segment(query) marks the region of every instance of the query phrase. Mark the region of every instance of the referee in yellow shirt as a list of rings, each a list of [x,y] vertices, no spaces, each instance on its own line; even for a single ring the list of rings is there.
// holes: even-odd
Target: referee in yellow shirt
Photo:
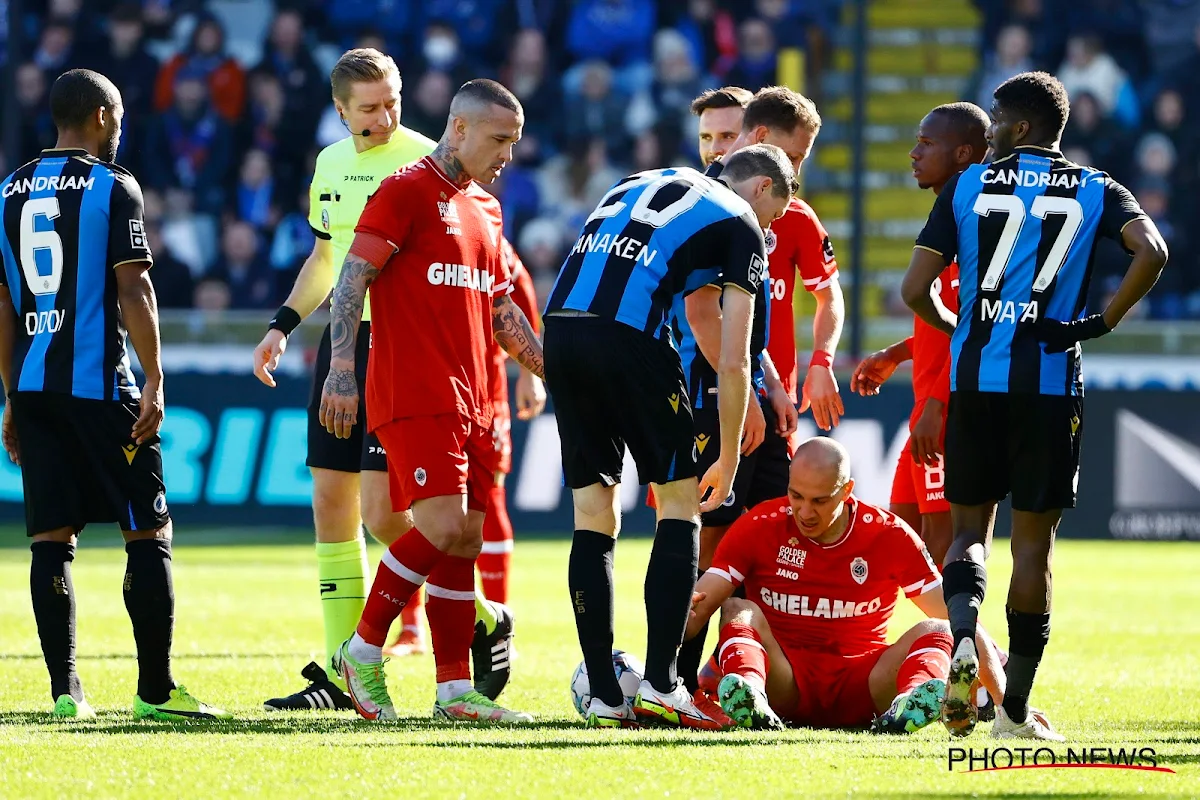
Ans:
[[[401,78],[394,60],[373,48],[346,51],[331,71],[334,106],[352,135],[323,149],[318,156],[310,192],[309,220],[317,239],[287,299],[271,321],[268,331],[254,353],[254,374],[269,387],[277,385],[272,374],[286,350],[288,335],[324,302],[334,286],[366,202],[386,176],[432,152],[437,143],[400,125]],[[364,606],[367,566],[363,526],[386,547],[413,526],[409,510],[393,513],[389,495],[386,455],[377,438],[357,425],[349,439],[339,439],[325,430],[317,420],[321,391],[329,364],[330,332],[327,325],[322,337],[308,409],[307,463],[313,476],[313,512],[317,544],[318,578],[324,623],[326,658],[324,664],[311,663],[301,671],[310,685],[292,695],[265,701],[266,710],[353,709],[349,699],[328,666],[331,653],[354,632]],[[357,341],[358,382],[365,387],[370,338],[370,308],[368,296]],[[477,600],[477,611],[484,625],[481,633],[489,638],[501,636],[491,606]],[[406,638],[422,649],[420,627]],[[365,408],[359,408],[359,419],[365,419]]]

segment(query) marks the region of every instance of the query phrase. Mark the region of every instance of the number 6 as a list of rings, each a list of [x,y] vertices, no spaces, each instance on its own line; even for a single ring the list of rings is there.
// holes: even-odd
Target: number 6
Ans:
[[[59,289],[62,277],[63,259],[62,241],[55,230],[39,231],[35,230],[35,219],[40,216],[52,221],[60,216],[60,205],[56,196],[28,200],[23,206],[20,224],[20,261],[27,285],[34,295],[55,294]],[[50,274],[42,275],[38,270],[36,252],[43,249],[50,251]]]

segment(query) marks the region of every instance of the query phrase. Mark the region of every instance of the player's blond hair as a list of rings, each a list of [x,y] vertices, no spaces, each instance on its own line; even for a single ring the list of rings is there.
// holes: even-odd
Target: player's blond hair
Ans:
[[[339,59],[331,71],[330,80],[333,97],[342,104],[348,103],[352,85],[356,83],[373,83],[390,78],[395,75],[399,81],[399,70],[393,58],[373,48],[356,48],[345,52]]]

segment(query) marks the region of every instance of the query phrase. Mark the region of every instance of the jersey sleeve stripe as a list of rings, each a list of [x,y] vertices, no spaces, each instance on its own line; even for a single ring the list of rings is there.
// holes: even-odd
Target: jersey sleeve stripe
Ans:
[[[153,265],[153,257],[147,253],[147,256],[134,259],[129,259],[118,262],[112,265],[113,269],[126,264],[143,262],[147,262]]]
[[[919,582],[903,589],[905,596],[910,598],[915,596],[922,595],[942,585],[942,579],[938,577],[928,582]]]
[[[715,567],[710,567],[706,572],[706,574],[712,574],[725,580],[733,584],[740,582],[734,579],[728,571]]]
[[[737,569],[732,566],[729,566],[729,572],[732,577],[738,582],[743,582],[745,579],[744,575],[740,573]]]
[[[310,225],[310,228],[315,236],[319,239],[328,241],[332,238],[331,234],[327,232]]]
[[[944,254],[940,251],[930,247],[919,244],[914,245],[914,249],[922,249],[935,254],[939,256],[945,258]]]
[[[838,276],[836,269],[833,273],[823,278],[803,280],[803,283],[806,289],[810,292],[822,290],[829,287],[835,280]]]
[[[1120,231],[1122,235],[1126,227],[1133,222],[1140,220],[1146,220],[1149,218],[1144,214],[1133,218],[1129,220],[1121,227]]]

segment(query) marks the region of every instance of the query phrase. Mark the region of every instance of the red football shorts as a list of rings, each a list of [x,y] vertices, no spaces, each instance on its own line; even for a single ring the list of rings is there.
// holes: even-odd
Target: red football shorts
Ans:
[[[869,675],[887,646],[882,646],[861,656],[844,656],[816,650],[783,650],[792,669],[799,697],[797,705],[792,708],[772,707],[780,716],[789,722],[807,727],[828,728],[858,727],[868,725],[878,713],[869,689]]]
[[[950,511],[950,506],[944,495],[945,474],[943,457],[939,457],[935,465],[920,464],[915,462],[911,455],[907,440],[897,462],[890,500],[891,505],[917,505],[921,514],[929,514]]]
[[[508,400],[496,400],[494,404],[494,414],[491,432],[493,449],[491,467],[493,473],[498,472],[505,474],[511,473],[512,461],[511,414]]]
[[[415,501],[433,497],[466,494],[468,509],[486,511],[488,495],[494,483],[492,467],[496,460],[492,432],[455,413],[394,420],[376,429],[376,434],[387,453],[390,492],[393,508],[405,509]]]

